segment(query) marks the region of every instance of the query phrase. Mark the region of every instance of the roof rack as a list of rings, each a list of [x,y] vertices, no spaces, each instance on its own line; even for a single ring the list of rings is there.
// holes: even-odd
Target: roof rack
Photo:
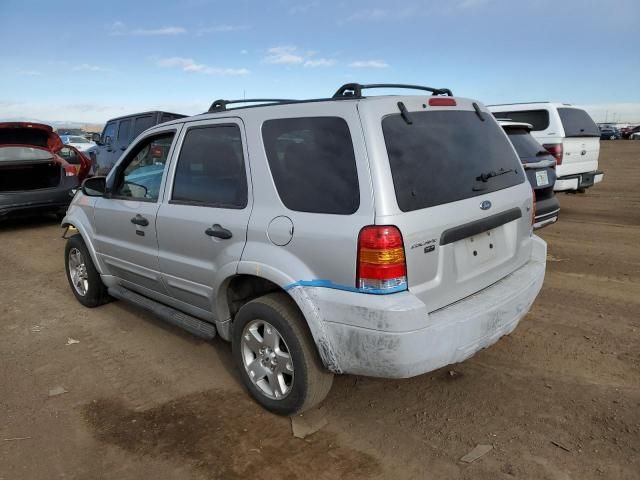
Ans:
[[[296,102],[296,100],[286,99],[250,99],[228,100],[220,99],[213,102],[208,111],[208,113],[223,111],[227,110],[226,106],[232,104],[245,103],[289,103]]]
[[[334,99],[343,98],[362,98],[362,90],[366,89],[385,88],[390,88],[407,89],[427,91],[432,93],[432,95],[442,95],[453,96],[451,89],[443,88],[438,89],[430,87],[414,85],[400,84],[371,84],[363,85],[356,83],[349,83],[340,87],[337,92],[333,96]]]

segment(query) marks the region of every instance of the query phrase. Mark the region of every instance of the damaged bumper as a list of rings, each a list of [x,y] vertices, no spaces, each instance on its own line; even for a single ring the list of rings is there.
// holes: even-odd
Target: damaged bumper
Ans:
[[[72,190],[79,185],[75,177],[69,177],[69,181],[65,181],[61,186],[53,188],[28,191],[16,192],[0,193],[0,218],[14,214],[28,213],[33,211],[52,212],[66,210],[73,197]]]
[[[416,376],[468,358],[480,350],[493,344],[501,337],[512,332],[528,311],[542,286],[545,272],[546,243],[534,235],[532,256],[526,264],[498,282],[469,297],[431,313],[427,313],[425,305],[409,292],[376,296],[304,286],[307,295],[314,303],[323,323],[327,342],[319,346],[321,355],[330,369],[336,372],[388,378],[402,378]]]

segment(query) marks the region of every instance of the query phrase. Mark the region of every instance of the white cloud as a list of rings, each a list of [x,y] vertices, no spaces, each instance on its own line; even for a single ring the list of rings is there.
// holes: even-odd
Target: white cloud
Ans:
[[[132,29],[128,29],[124,23],[120,21],[115,21],[109,28],[109,34],[113,36],[133,35],[134,36],[157,36],[166,35],[173,36],[188,33],[185,28],[178,26],[167,26],[151,29],[138,28]]]
[[[353,21],[370,21],[383,19],[389,16],[389,12],[383,9],[377,8],[368,9],[357,11],[352,14],[346,18],[346,22]]]
[[[106,68],[96,65],[89,64],[85,63],[82,64],[72,67],[73,72],[74,71],[80,71],[101,72],[106,72],[110,70]]]
[[[131,103],[120,101],[115,101],[100,103],[66,103],[53,100],[49,102],[45,101],[30,102],[12,101],[4,101],[0,98],[0,121],[10,120],[15,121],[38,121],[48,124],[71,124],[76,123],[101,124],[109,119],[137,112],[160,110],[192,115],[206,110],[212,101],[208,97],[181,102],[171,102],[161,101],[157,103]]]
[[[350,67],[357,68],[375,68],[379,69],[388,68],[389,64],[381,60],[363,60],[359,61],[355,61],[349,64]]]
[[[310,59],[305,61],[304,66],[307,67],[330,67],[335,65],[336,61],[332,59],[323,58],[320,58],[316,59]]]
[[[182,27],[170,26],[166,26],[155,29],[137,29],[131,30],[131,35],[144,36],[167,35],[177,35],[186,33],[186,29]]]
[[[222,68],[209,66],[205,64],[196,63],[193,59],[181,57],[170,57],[168,58],[161,58],[156,61],[157,66],[167,68],[179,68],[186,72],[207,74],[212,75],[245,75],[251,72],[245,68]]]
[[[463,0],[458,4],[458,8],[465,9],[473,8],[481,6],[486,4],[490,2],[492,0]]]
[[[296,5],[295,5],[288,10],[289,15],[294,15],[301,14],[305,13],[311,9],[315,8],[319,6],[319,2],[315,1],[307,3],[303,3]]]
[[[273,47],[268,49],[268,55],[264,59],[264,63],[275,64],[279,64],[292,65],[301,64],[305,61],[303,57],[296,53],[297,48],[293,46],[280,46],[278,47]]]
[[[35,70],[27,70],[17,69],[15,73],[19,75],[26,76],[42,76],[42,72]]]
[[[223,33],[240,31],[249,30],[251,27],[248,25],[236,25],[222,24],[224,25],[219,25],[208,27],[204,27],[197,30],[196,33],[198,35],[203,35],[209,33]]]

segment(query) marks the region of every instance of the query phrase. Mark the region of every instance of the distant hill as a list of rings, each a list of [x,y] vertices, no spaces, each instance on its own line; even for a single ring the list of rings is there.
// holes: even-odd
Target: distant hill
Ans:
[[[7,122],[29,122],[40,123],[52,126],[56,131],[68,129],[69,130],[82,130],[86,132],[94,132],[101,133],[105,124],[100,124],[69,121],[46,121],[34,118],[24,117],[14,117],[12,118],[0,118],[0,121]]]

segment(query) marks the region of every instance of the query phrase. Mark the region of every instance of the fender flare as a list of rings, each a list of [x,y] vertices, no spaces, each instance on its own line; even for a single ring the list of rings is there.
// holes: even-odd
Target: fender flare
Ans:
[[[291,287],[297,281],[281,271],[266,264],[256,262],[240,261],[238,265],[237,274],[242,275],[250,275],[268,280],[281,288],[297,305],[306,321],[323,363],[327,369],[334,373],[342,373],[337,358],[330,336],[327,331],[326,325],[320,314],[319,310],[304,288],[297,286]],[[230,314],[226,300],[226,291],[229,283],[233,277],[228,277],[220,285],[216,294],[216,303],[217,313],[226,315],[218,318],[230,318]]]

